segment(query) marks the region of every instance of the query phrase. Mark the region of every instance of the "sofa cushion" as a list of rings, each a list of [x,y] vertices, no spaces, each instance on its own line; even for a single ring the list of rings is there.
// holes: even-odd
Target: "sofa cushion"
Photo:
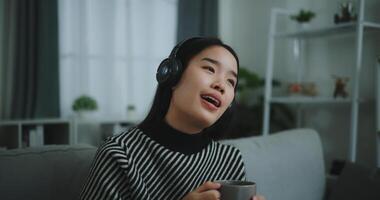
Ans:
[[[77,145],[78,146],[55,145],[47,146],[12,150],[0,151],[0,199],[4,200],[35,199],[43,200],[60,199],[77,199],[83,183],[88,174],[89,168],[95,154],[96,148],[91,146]]]
[[[243,158],[245,162],[247,179],[257,183],[257,191],[269,200],[320,200],[323,198],[325,186],[325,174],[323,153],[319,136],[314,130],[306,129],[299,129],[280,132],[267,136],[260,136],[222,141],[222,143],[229,144],[235,146],[241,150]]]

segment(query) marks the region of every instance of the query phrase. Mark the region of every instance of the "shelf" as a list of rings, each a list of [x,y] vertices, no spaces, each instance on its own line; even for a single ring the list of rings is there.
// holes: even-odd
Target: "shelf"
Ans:
[[[350,127],[348,160],[355,163],[357,156],[359,112],[359,104],[366,101],[359,98],[360,94],[360,75],[363,65],[364,55],[363,51],[364,41],[368,35],[371,39],[375,39],[372,35],[364,34],[369,32],[378,34],[380,29],[380,22],[369,21],[364,18],[365,14],[365,0],[358,0],[358,6],[357,21],[324,27],[319,28],[313,27],[296,31],[286,31],[280,32],[276,31],[277,23],[277,19],[284,15],[287,17],[295,12],[291,10],[281,9],[275,8],[271,10],[269,32],[266,74],[265,100],[263,127],[263,135],[269,135],[270,131],[271,115],[271,104],[276,103],[295,104],[293,105],[306,104],[314,105],[323,104],[333,104],[350,105],[350,122],[346,124]],[[356,52],[355,56],[356,64],[352,71],[352,82],[351,95],[348,99],[328,97],[284,96],[272,97],[272,85],[270,84],[273,79],[276,47],[275,46],[277,39],[300,39],[301,41],[294,44],[300,49],[304,44],[303,40],[311,38],[323,37],[325,36],[347,36],[354,37],[349,41],[355,40],[356,45],[350,48]],[[302,72],[305,62],[301,53],[294,51],[293,53],[298,64],[297,72]],[[297,127],[302,127],[302,118],[298,116],[297,121]],[[297,106],[297,115],[302,115],[302,106]],[[380,138],[378,142],[380,147]],[[347,53],[345,51],[341,53]],[[330,58],[334,56],[333,54]],[[380,155],[379,162],[380,164]]]
[[[0,149],[8,149],[17,148],[18,146],[18,126],[6,125],[2,126],[0,126]]]
[[[106,118],[95,118],[91,119],[91,118],[86,119],[86,118],[83,119],[79,118],[75,118],[74,121],[79,124],[138,124],[139,121],[137,120],[128,120],[117,118],[118,119]]]
[[[365,21],[367,22],[363,22],[365,28],[380,29],[380,23],[371,22]]]
[[[338,34],[350,33],[354,33],[357,29],[357,23],[348,23],[344,24],[341,24],[333,26],[321,28],[316,28],[308,29],[300,31],[286,32],[274,34],[275,39],[276,38],[302,38],[315,37],[330,36]],[[363,27],[370,30],[380,30],[380,24],[378,23],[371,22],[365,21],[366,22],[362,22]]]
[[[14,120],[0,121],[0,125],[10,125],[27,124],[33,125],[42,124],[54,124],[65,123],[69,123],[71,122],[70,119],[54,118],[47,118],[45,119],[30,119]]]
[[[338,98],[336,99],[332,97],[310,97],[296,96],[294,97],[272,97],[270,100],[271,103],[278,103],[295,104],[299,104],[303,103],[308,104],[329,103],[351,103],[352,101],[353,100],[348,98],[346,99]]]
[[[75,144],[79,142],[87,143],[96,146],[100,145],[100,143],[104,138],[100,138],[100,130],[103,126],[108,128],[106,132],[107,136],[111,136],[116,133],[119,133],[130,126],[136,125],[138,121],[127,120],[120,118],[73,118],[46,118],[44,119],[32,119],[12,120],[0,121],[0,149],[5,149],[21,148],[33,146],[56,144]]]
[[[72,120],[68,119],[54,118],[47,118],[45,119],[30,119],[14,120],[0,121],[0,147],[4,147],[8,149],[19,148],[23,148],[27,147],[38,146],[52,144],[70,144],[71,138]]]

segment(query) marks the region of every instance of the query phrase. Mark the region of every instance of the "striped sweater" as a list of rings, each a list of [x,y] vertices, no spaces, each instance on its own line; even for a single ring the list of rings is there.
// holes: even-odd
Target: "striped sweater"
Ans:
[[[86,183],[81,193],[81,199],[97,200],[98,199],[116,199],[157,200],[166,199],[180,200],[188,193],[192,191],[207,181],[224,180],[245,180],[245,170],[241,155],[238,149],[228,145],[221,144],[205,137],[201,134],[192,135],[179,132],[166,124],[150,129],[144,129],[137,127],[131,129],[117,136],[109,138],[98,150],[94,160]]]

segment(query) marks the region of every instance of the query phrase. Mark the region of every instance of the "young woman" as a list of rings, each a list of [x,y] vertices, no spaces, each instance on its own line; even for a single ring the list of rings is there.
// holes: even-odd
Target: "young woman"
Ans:
[[[238,78],[239,60],[233,49],[215,38],[206,38],[198,37],[186,40],[175,46],[169,57],[160,64],[156,76],[159,83],[157,89],[150,112],[141,124],[117,136],[108,139],[98,150],[90,172],[89,177],[81,194],[81,199],[134,199],[138,200],[161,199],[185,200],[202,199],[219,199],[220,195],[217,189],[221,186],[213,181],[219,180],[245,180],[245,173],[244,164],[239,150],[231,146],[221,144],[212,140],[210,136],[221,132],[231,117]],[[263,197],[254,197],[258,200]]]

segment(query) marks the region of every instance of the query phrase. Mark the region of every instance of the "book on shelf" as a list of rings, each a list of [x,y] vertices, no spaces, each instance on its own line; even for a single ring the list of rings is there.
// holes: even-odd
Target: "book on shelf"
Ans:
[[[42,125],[39,125],[34,127],[25,129],[23,132],[22,139],[22,148],[29,147],[33,147],[40,146],[44,145],[44,130]]]
[[[44,145],[44,141],[43,126],[37,126],[35,129],[31,129],[29,132],[29,146],[31,147],[40,146]]]

